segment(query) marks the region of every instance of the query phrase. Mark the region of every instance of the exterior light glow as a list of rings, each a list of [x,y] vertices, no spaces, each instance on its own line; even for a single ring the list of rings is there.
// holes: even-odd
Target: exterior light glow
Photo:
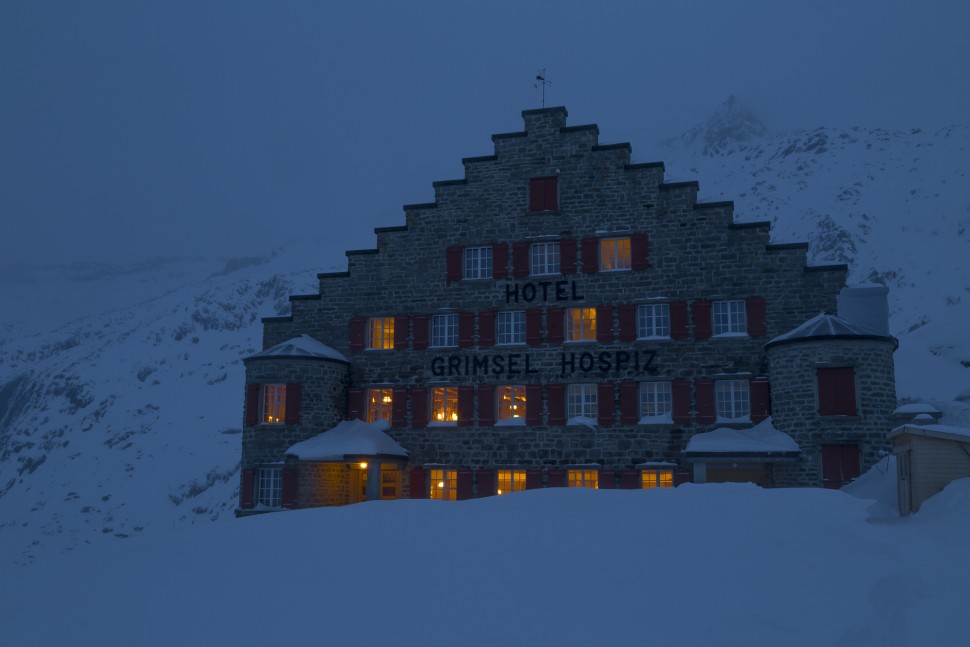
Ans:
[[[368,467],[368,463],[366,462],[361,462],[359,465],[361,469],[365,469]]]
[[[438,488],[444,488],[444,483],[443,481],[439,481],[438,486]]]

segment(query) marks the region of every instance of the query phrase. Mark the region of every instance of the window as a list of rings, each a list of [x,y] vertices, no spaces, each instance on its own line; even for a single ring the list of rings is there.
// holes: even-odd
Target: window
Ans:
[[[483,279],[492,277],[492,247],[471,247],[464,250],[464,279]]]
[[[568,487],[582,487],[598,489],[598,469],[568,469]]]
[[[641,471],[642,485],[642,489],[661,488],[673,488],[673,471],[670,469],[645,469]]]
[[[431,346],[438,347],[452,347],[457,346],[458,332],[458,314],[447,314],[445,315],[434,315],[432,318],[431,341]]]
[[[641,382],[640,387],[640,414],[642,422],[672,422],[672,390],[670,382],[661,381],[657,382]]]
[[[458,421],[458,411],[457,407],[458,389],[454,387],[437,387],[432,390],[432,423],[454,423]]]
[[[637,313],[637,335],[638,339],[662,338],[670,338],[670,319],[669,304],[663,303],[661,304],[643,304],[638,306]]]
[[[525,470],[499,470],[497,477],[497,494],[499,495],[526,490],[526,475]]]
[[[526,342],[525,321],[525,311],[509,311],[507,312],[499,312],[496,319],[497,331],[497,344],[523,344]]]
[[[713,335],[747,335],[745,302],[741,300],[732,300],[730,301],[715,301],[712,306],[713,320]]]
[[[373,349],[393,349],[394,345],[394,317],[385,317],[383,318],[371,318],[369,321],[369,339],[368,348]]]
[[[526,390],[525,386],[500,386],[498,389],[498,421],[506,420],[510,421],[515,420],[523,421],[526,413]]]
[[[595,420],[598,412],[597,401],[597,388],[595,384],[570,384],[568,387],[567,398],[567,414],[569,419],[583,417]]]
[[[262,405],[260,415],[260,424],[283,424],[285,419],[286,384],[266,384],[262,386]]]
[[[257,505],[262,505],[273,508],[277,508],[281,506],[282,483],[282,469],[277,467],[271,468],[257,468],[257,494],[256,501]]]
[[[631,269],[631,249],[629,236],[622,238],[608,238],[600,240],[599,267],[601,271],[610,271],[627,270]]]
[[[400,476],[400,471],[397,466],[393,464],[383,463],[381,466],[381,500],[390,500],[399,498]]]
[[[453,501],[457,499],[457,470],[443,469],[430,469],[430,487],[429,498],[435,500],[448,500]]]
[[[387,389],[369,389],[367,392],[367,407],[366,418],[367,422],[373,422],[382,420],[391,421],[392,389]]]
[[[529,193],[529,210],[532,212],[553,211],[557,211],[558,195],[558,185],[556,176],[535,178],[530,180]]]
[[[749,386],[748,380],[716,380],[715,385],[715,392],[717,419],[720,422],[750,422],[750,409]]]
[[[566,311],[566,337],[567,341],[595,341],[596,337],[596,308],[571,308]]]
[[[548,242],[532,243],[530,250],[530,267],[532,275],[547,275],[560,273],[560,246],[558,241],[556,242]]]
[[[819,407],[818,411],[820,415],[842,415],[853,416],[857,415],[854,371],[853,367],[826,368],[817,368],[818,399]]]

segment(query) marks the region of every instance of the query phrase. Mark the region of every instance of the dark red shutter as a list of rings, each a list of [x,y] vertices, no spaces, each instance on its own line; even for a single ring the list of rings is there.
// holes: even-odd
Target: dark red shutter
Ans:
[[[512,244],[513,268],[513,277],[518,278],[528,277],[530,273],[529,243],[525,242],[516,242]]]
[[[767,378],[760,377],[755,379],[750,382],[750,415],[752,423],[757,423],[762,421],[770,415],[770,386]]]
[[[351,388],[347,390],[348,409],[347,420],[353,420],[358,419],[365,420],[365,393],[363,389],[357,388]]]
[[[428,413],[427,390],[423,387],[412,387],[409,391],[411,400],[412,422],[412,428],[416,429],[426,427],[428,423],[427,417]],[[397,390],[395,390],[395,404],[397,397]],[[401,397],[406,406],[403,393]]]
[[[298,425],[301,421],[301,385],[297,383],[287,383],[286,387],[285,406],[284,423],[288,425]]]
[[[690,424],[690,383],[685,380],[674,380],[672,383],[672,419],[675,424]]]
[[[474,313],[468,312],[462,312],[459,314],[458,337],[458,346],[461,348],[467,348],[473,346],[474,326]]]
[[[621,424],[628,425],[637,423],[640,419],[639,410],[639,384],[634,381],[624,381],[620,383],[620,400]]]
[[[366,319],[362,317],[355,317],[350,319],[349,324],[349,342],[351,351],[359,351],[364,349],[365,345],[365,337]]]
[[[596,337],[598,342],[603,343],[607,343],[613,340],[612,306],[608,305],[601,305],[596,308]]]
[[[507,270],[508,260],[508,245],[505,243],[494,243],[492,247],[493,260],[493,277],[496,279],[505,279],[508,274]]]
[[[404,428],[407,424],[407,397],[408,393],[406,389],[402,388],[398,388],[392,390],[391,426],[395,428]]]
[[[463,256],[463,248],[460,246],[449,246],[447,249],[447,259],[446,278],[448,283],[462,280],[463,275],[463,270],[462,266]]]
[[[695,300],[692,304],[694,325],[695,339],[706,339],[712,337],[711,302],[706,300]]]
[[[623,489],[642,489],[642,478],[639,470],[628,469],[622,471],[620,477],[620,487]]]
[[[529,490],[542,488],[542,473],[541,469],[526,469],[526,489]]]
[[[690,471],[686,470],[676,470],[673,475],[673,483],[675,487],[676,487],[684,483],[688,483],[692,482],[693,475]]]
[[[245,413],[245,420],[244,424],[247,426],[256,426],[259,422],[259,407],[260,385],[256,384],[247,384],[246,388]]]
[[[529,212],[539,212],[543,210],[545,201],[544,186],[541,178],[532,178],[529,183]]]
[[[477,483],[478,497],[484,497],[496,495],[496,476],[494,470],[479,470],[476,475]]]
[[[542,424],[542,386],[539,384],[530,384],[526,386],[526,423],[530,426],[538,426]]]
[[[415,467],[410,470],[409,476],[410,494],[410,499],[427,499],[428,495],[425,470],[421,468]]]
[[[705,379],[698,379],[694,381],[696,407],[697,413],[697,422],[701,424],[708,424],[716,421],[714,384],[713,380]]]
[[[542,343],[542,309],[533,308],[526,310],[526,340],[528,345],[538,345]]]
[[[429,315],[415,315],[413,318],[414,327],[413,334],[413,345],[416,350],[420,350],[427,349],[429,345]]]
[[[564,397],[565,387],[563,384],[549,384],[547,387],[548,409],[548,424],[553,426],[558,425],[564,425],[566,420],[565,415],[565,401]]]
[[[394,350],[406,350],[408,347],[408,317],[405,315],[399,315],[394,318]]]
[[[599,489],[616,489],[617,483],[617,477],[615,471],[601,470],[598,479],[598,485]]]
[[[558,196],[557,177],[545,178],[544,187],[544,204],[545,210],[554,211],[558,211]]]
[[[822,475],[822,486],[831,489],[837,489],[859,476],[861,467],[859,445],[821,445]]]
[[[594,273],[598,272],[598,250],[599,242],[597,238],[583,238],[581,244],[582,249],[583,273]]]
[[[461,469],[457,471],[457,485],[456,500],[467,500],[472,498],[473,486],[473,480],[472,471],[469,469]]]
[[[645,270],[648,266],[648,238],[646,234],[641,233],[631,235],[631,266],[633,270]]]
[[[612,427],[615,423],[614,388],[613,383],[607,382],[597,384],[598,397],[597,408],[597,413],[598,423],[604,427]]]
[[[246,468],[241,470],[240,505],[240,509],[250,509],[254,507],[255,503],[255,468]]]
[[[547,340],[548,344],[561,344],[564,340],[564,308],[548,308],[546,314]]]
[[[672,339],[685,339],[689,337],[688,326],[687,301],[674,301],[669,304],[670,324],[670,334]]]
[[[296,509],[298,506],[298,479],[299,471],[297,467],[284,467],[282,471],[281,496],[281,507],[288,509]]]
[[[817,368],[817,377],[819,409],[819,415],[857,415],[854,368],[850,367],[839,367],[835,368]]]
[[[479,426],[489,426],[495,424],[495,386],[484,384],[478,386],[478,422]]]
[[[766,315],[765,302],[764,298],[756,296],[746,298],[746,308],[747,330],[749,336],[754,337],[763,337],[767,334],[766,327]]]
[[[561,469],[550,469],[548,472],[547,483],[547,487],[566,487],[566,471]]]
[[[474,386],[460,386],[458,389],[458,425],[462,427],[474,426]]]
[[[480,347],[489,347],[494,346],[496,339],[496,329],[495,325],[496,315],[495,311],[481,311],[478,317],[479,339],[478,343]]]
[[[560,272],[564,275],[571,275],[577,273],[577,243],[575,239],[567,238],[559,241],[560,251]]]
[[[637,310],[638,306],[634,304],[622,304],[618,306],[619,334],[620,341],[627,342],[636,340],[638,332],[637,327]]]

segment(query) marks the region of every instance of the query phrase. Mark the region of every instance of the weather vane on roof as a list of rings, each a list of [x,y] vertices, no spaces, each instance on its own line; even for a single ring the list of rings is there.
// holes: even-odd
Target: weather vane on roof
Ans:
[[[545,105],[545,89],[547,85],[551,85],[551,81],[549,81],[545,78],[546,74],[546,68],[542,68],[537,71],[534,83],[534,88],[541,88],[542,106],[544,109]]]

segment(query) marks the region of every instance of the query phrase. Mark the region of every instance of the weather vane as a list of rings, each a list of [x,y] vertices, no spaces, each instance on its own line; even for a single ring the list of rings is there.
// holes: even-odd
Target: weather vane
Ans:
[[[534,88],[541,88],[542,106],[544,109],[545,105],[545,89],[547,85],[551,85],[551,81],[549,81],[545,78],[546,74],[546,68],[542,68],[537,71],[534,83]]]

